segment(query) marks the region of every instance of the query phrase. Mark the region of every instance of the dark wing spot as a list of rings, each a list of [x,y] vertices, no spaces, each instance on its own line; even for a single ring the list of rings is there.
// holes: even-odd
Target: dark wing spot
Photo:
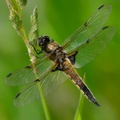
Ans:
[[[98,9],[99,10],[105,5],[101,5]]]
[[[85,42],[88,44],[89,44],[90,40],[90,38]]]
[[[107,26],[106,26],[101,29],[103,30],[107,28],[109,27]]]
[[[25,66],[27,67],[23,67],[26,68],[31,69],[33,67],[29,66]]]
[[[9,77],[13,74],[11,73],[6,76]]]
[[[40,82],[40,79],[37,79],[33,82]]]
[[[68,58],[72,64],[73,65],[74,65],[76,60],[76,56],[78,52],[77,50],[73,55],[69,56]]]
[[[86,21],[84,24],[85,27],[88,26],[88,22]]]
[[[18,98],[20,94],[19,92],[15,97],[16,98]]]

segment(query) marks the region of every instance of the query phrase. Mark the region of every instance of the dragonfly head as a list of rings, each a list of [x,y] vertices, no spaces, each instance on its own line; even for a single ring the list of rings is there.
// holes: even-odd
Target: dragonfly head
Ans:
[[[38,45],[43,49],[41,50],[45,50],[47,45],[50,41],[50,40],[49,36],[42,36],[38,38]]]

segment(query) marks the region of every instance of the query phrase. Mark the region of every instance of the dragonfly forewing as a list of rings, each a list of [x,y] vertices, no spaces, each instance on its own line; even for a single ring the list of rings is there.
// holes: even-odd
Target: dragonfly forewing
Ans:
[[[25,84],[32,82],[36,79],[37,79],[35,73],[34,74],[34,70],[32,66],[32,65],[28,65],[30,66],[27,66],[12,73],[11,73],[6,77],[5,82],[7,85],[11,86],[15,86]],[[51,70],[55,63],[53,63],[53,62],[48,59],[50,58],[45,57],[41,59],[40,59],[35,62],[35,66],[37,67],[35,67],[37,74],[38,78],[40,75],[41,77],[48,73]]]
[[[76,57],[75,67],[79,68],[84,66],[86,64],[92,60],[103,51],[103,50],[111,40],[112,39],[114,35],[116,30],[115,28],[110,26],[105,26],[107,27],[102,28],[99,33],[95,36],[91,38],[90,38],[81,45],[80,47],[76,48],[76,50],[80,50],[79,51]]]
[[[104,24],[107,20],[110,14],[112,9],[111,5],[102,5],[102,6],[98,8],[96,12],[88,19],[89,20],[82,25],[84,26],[82,26],[75,31],[70,37],[68,37],[62,45],[65,50],[65,51],[69,53],[74,51],[75,48],[80,46],[81,45],[87,40],[91,37],[94,36],[100,31]]]

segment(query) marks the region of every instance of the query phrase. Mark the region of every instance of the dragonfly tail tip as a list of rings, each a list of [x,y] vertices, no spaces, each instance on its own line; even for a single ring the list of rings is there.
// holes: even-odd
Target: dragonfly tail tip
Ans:
[[[96,100],[92,102],[98,107],[102,107],[101,106]]]

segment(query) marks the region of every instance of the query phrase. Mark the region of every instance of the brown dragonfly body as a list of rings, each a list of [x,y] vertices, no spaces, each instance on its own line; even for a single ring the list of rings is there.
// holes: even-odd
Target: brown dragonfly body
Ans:
[[[45,54],[54,62],[56,63],[55,68],[51,71],[54,72],[58,70],[60,70],[66,73],[68,76],[78,87],[86,96],[89,100],[95,104],[95,105],[100,106],[96,100],[95,99],[95,98],[89,89],[85,84],[80,76],[79,76],[74,68],[73,64],[75,63],[75,57],[77,53],[77,51],[72,55],[70,56],[65,53],[62,47],[59,46],[58,43],[57,43],[52,40],[51,42],[48,36],[43,36],[43,37],[41,36],[38,41],[39,46],[43,49],[42,50],[44,53]]]

